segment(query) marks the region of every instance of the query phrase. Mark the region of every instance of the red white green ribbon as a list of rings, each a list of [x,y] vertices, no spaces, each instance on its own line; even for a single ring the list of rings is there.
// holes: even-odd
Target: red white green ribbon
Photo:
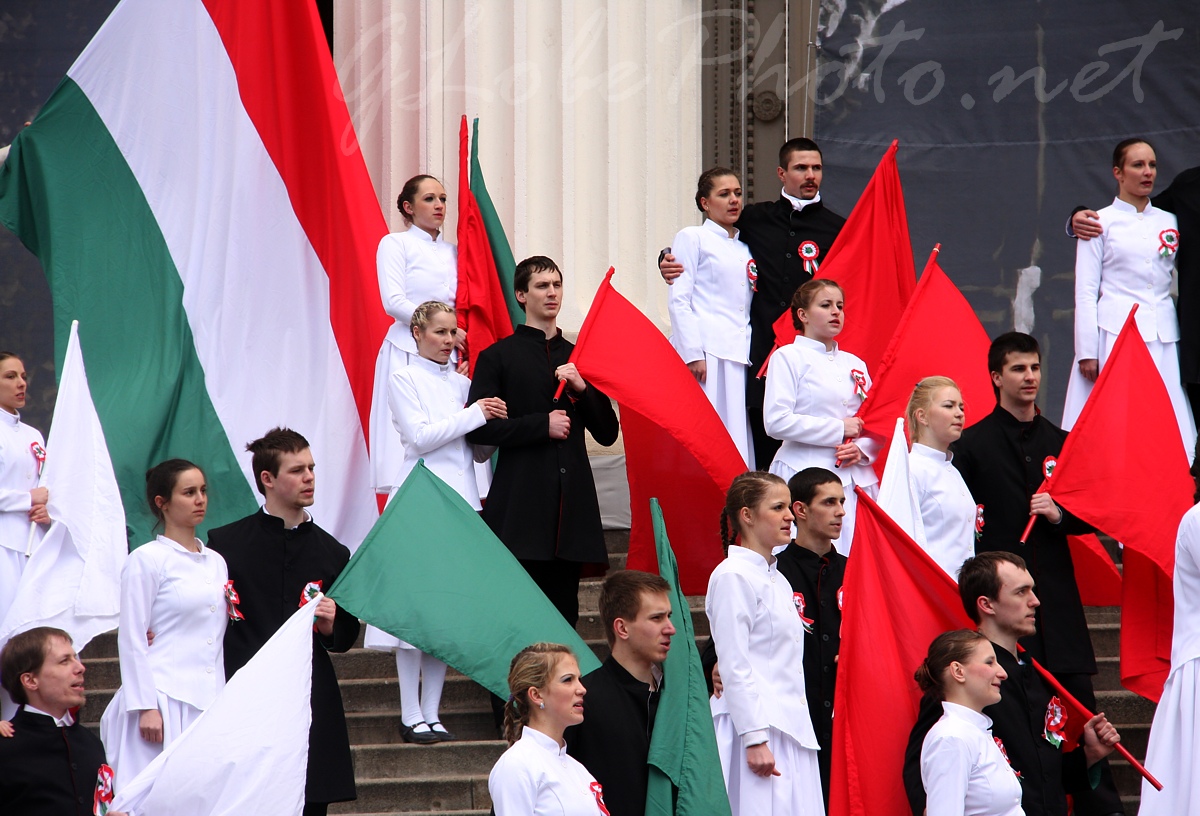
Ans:
[[[818,259],[820,255],[820,248],[814,241],[806,240],[799,245],[798,250],[799,255],[804,261],[804,268],[807,273],[811,275],[815,275],[819,268]]]
[[[1057,464],[1055,456],[1047,456],[1043,463],[1043,477],[1049,481]]]
[[[302,607],[319,596],[322,591],[323,580],[308,582],[302,590],[299,606]],[[313,631],[317,631],[317,625],[314,620]]]
[[[1002,740],[998,737],[993,737],[994,741],[998,747],[1005,760],[1010,766],[1017,778],[1021,778],[1021,774],[1019,770],[1012,768],[1011,761],[1008,756]]]
[[[239,621],[244,620],[244,616],[237,607],[240,602],[240,598],[234,586],[233,580],[228,580],[224,586],[224,591],[227,608],[227,613],[230,621]]]
[[[44,467],[46,460],[46,450],[41,444],[35,441],[30,446],[32,454],[37,463],[37,470],[39,478]]]
[[[1179,232],[1172,227],[1162,231],[1159,236],[1160,242],[1159,254],[1163,257],[1171,257],[1177,252],[1179,244]]]
[[[113,800],[113,780],[114,774],[112,768],[106,764],[101,764],[99,768],[94,794],[94,805],[93,812],[94,816],[106,816],[109,810],[109,806]]]
[[[1045,727],[1043,737],[1056,748],[1060,747],[1065,739],[1065,728],[1068,716],[1059,696],[1053,696],[1048,704],[1045,716]]]
[[[865,399],[867,395],[867,382],[865,373],[862,370],[854,369],[849,373],[855,385],[855,393],[861,399]]]
[[[976,516],[974,530],[975,540],[977,541],[981,540],[984,526],[984,504],[978,504],[976,510]]]
[[[750,259],[747,263],[746,269],[747,271],[747,276],[752,288],[752,292],[757,292],[758,269],[754,259]]]
[[[804,629],[807,634],[814,634],[814,620],[804,616],[805,600],[802,592],[793,592],[793,601]]]
[[[601,783],[594,781],[590,783],[590,789],[595,797],[599,812],[605,816],[611,816],[609,811],[604,803],[602,787]]]

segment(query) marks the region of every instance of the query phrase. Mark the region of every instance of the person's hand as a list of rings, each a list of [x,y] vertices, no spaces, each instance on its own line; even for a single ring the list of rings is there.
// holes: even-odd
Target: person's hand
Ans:
[[[704,384],[706,381],[707,366],[705,360],[698,360],[693,362],[687,363],[687,367],[699,383]]]
[[[746,749],[747,762],[749,767],[754,774],[762,777],[775,776],[781,776],[780,772],[776,769],[773,755],[766,742],[758,745],[751,746]]]
[[[1102,229],[1097,212],[1093,210],[1081,210],[1073,215],[1071,219],[1071,227],[1077,238],[1085,241],[1102,235]]]
[[[579,373],[575,365],[569,362],[558,367],[554,372],[557,379],[561,381],[565,380],[574,392],[578,394],[586,390],[587,386],[586,382]]]
[[[155,633],[151,630],[147,630],[147,647],[152,646],[155,638]]]
[[[469,366],[467,360],[461,358],[456,368],[456,373],[457,373],[463,376],[469,376]]]
[[[318,632],[323,635],[328,637],[333,633],[334,623],[337,609],[336,604],[332,599],[326,596],[321,598],[315,612],[315,622]]]
[[[660,275],[668,285],[672,285],[675,279],[679,277],[684,271],[683,265],[675,260],[675,256],[668,252],[663,257],[659,264]]]
[[[844,431],[843,435],[846,440],[857,438],[862,433],[863,425],[863,420],[856,416],[843,418],[844,427]]]
[[[549,417],[549,438],[563,440],[568,438],[570,431],[570,418],[563,409],[550,412]]]
[[[1107,719],[1102,711],[1093,717],[1085,724],[1082,734],[1081,744],[1085,753],[1086,763],[1089,767],[1113,752],[1116,745],[1121,739],[1117,729]]]
[[[1030,507],[1030,515],[1044,515],[1052,524],[1057,524],[1061,522],[1063,516],[1062,511],[1048,493],[1043,492],[1034,494],[1031,500]]]
[[[838,466],[852,466],[864,460],[865,456],[857,444],[851,441],[848,441],[837,447],[835,451]]]
[[[31,505],[35,506],[48,504],[49,494],[48,488],[44,487],[36,487],[30,491],[31,501]]]
[[[1081,375],[1090,382],[1094,383],[1098,377],[1099,369],[1098,359],[1082,359],[1078,364]]]
[[[460,355],[465,352],[467,341],[467,331],[462,328],[458,328],[455,337],[454,342],[455,348],[459,351]]]
[[[6,720],[0,720],[0,737],[11,738],[15,733],[14,728],[11,722]]]
[[[30,521],[42,525],[49,525],[51,521],[46,504],[38,504],[32,506],[28,514]]]
[[[139,716],[139,730],[142,738],[147,741],[153,743],[163,743],[163,721],[161,713],[156,709],[150,709],[148,710],[143,710]]]
[[[475,403],[482,411],[485,418],[489,420],[495,418],[506,419],[508,415],[505,402],[500,397],[489,397],[480,399]]]
[[[714,663],[711,675],[713,683],[714,695],[715,697],[720,698],[723,693],[723,683],[721,679],[718,666],[718,663]]]

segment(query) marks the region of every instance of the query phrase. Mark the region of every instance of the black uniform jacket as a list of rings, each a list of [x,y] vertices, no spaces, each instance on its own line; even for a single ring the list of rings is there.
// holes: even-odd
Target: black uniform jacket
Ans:
[[[1180,333],[1179,349],[1182,380],[1186,383],[1200,383],[1200,167],[1194,167],[1180,173],[1163,192],[1152,198],[1153,205],[1176,215],[1180,233],[1179,249],[1176,256],[1176,265],[1178,272],[1178,296],[1177,311]]]
[[[77,721],[71,726],[59,728],[53,719],[42,714],[27,712],[22,706],[13,718],[14,737],[0,739],[0,813],[16,816],[92,816],[99,767],[106,762],[104,748],[99,738]]]
[[[999,662],[1009,677],[1001,683],[1001,701],[985,709],[984,713],[993,720],[992,734],[1002,741],[1011,766],[1018,772],[1022,787],[1022,807],[1026,816],[1068,816],[1066,793],[1090,789],[1085,754],[1081,748],[1065,753],[1044,738],[1046,712],[1053,693],[1028,661],[1022,664],[1006,648],[993,644]],[[905,755],[904,778],[907,795],[915,816],[921,816],[926,804],[926,797],[921,778],[920,757],[924,737],[943,714],[940,700],[927,694],[922,700],[917,722],[912,731]]]
[[[300,605],[305,585],[319,580],[323,591],[328,591],[350,558],[349,550],[310,520],[293,530],[285,529],[282,519],[261,511],[209,533],[209,546],[225,558],[230,578],[240,598],[239,608],[245,619],[228,623],[224,643],[225,665],[227,679],[243,667]],[[339,606],[330,638],[313,631],[313,645],[310,742],[305,796],[307,801],[315,803],[345,801],[356,798],[353,767],[343,705],[337,679],[328,651],[346,652],[355,644],[361,626],[357,618]]]
[[[594,480],[586,449],[584,428],[604,447],[615,443],[620,425],[608,397],[590,384],[582,394],[574,395],[568,385],[557,405],[553,400],[558,384],[553,371],[568,360],[574,346],[558,334],[549,338],[540,330],[520,325],[511,336],[493,344],[478,356],[467,403],[486,397],[500,396],[506,402],[508,419],[492,419],[466,436],[470,442],[500,448],[494,478],[481,517],[518,559],[546,561],[554,559],[608,565]],[[572,422],[566,441],[549,437],[549,412],[564,409]]]
[[[1094,653],[1075,576],[1067,535],[1092,532],[1092,528],[1065,511],[1062,521],[1057,526],[1040,517],[1024,546],[1018,541],[1029,517],[1030,498],[1042,483],[1044,458],[1058,455],[1068,434],[1038,414],[1033,421],[1025,424],[997,404],[991,414],[965,430],[954,448],[953,464],[959,470],[976,503],[983,505],[983,533],[976,543],[976,552],[1003,550],[1018,554],[1027,562],[1041,606],[1037,609],[1037,633],[1020,641],[1035,659],[1054,673],[1096,674]]]
[[[585,766],[602,786],[606,806],[612,816],[644,816],[648,779],[647,756],[661,691],[650,691],[648,685],[635,678],[610,656],[600,667],[582,678],[587,691],[584,700],[584,722],[565,731],[568,753]]]

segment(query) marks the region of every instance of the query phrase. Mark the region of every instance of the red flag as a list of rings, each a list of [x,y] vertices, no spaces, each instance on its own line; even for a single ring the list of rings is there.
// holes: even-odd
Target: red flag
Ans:
[[[1053,499],[1082,520],[1124,543],[1121,645],[1121,671],[1124,687],[1157,702],[1169,670],[1173,612],[1172,578],[1176,532],[1183,516],[1193,505],[1194,483],[1190,476],[1188,460],[1167,390],[1134,323],[1134,306],[1061,453],[1048,485]],[[1134,497],[1139,489],[1153,496],[1152,507]]]
[[[611,267],[599,289],[581,329],[571,360],[583,376],[619,403],[632,510],[628,568],[657,571],[657,555],[650,512],[650,497],[656,497],[675,540],[681,586],[686,594],[704,594],[711,571],[723,558],[720,542],[719,518],[729,484],[747,468],[728,433],[702,389],[662,332],[611,286]]]
[[[456,303],[459,326],[468,333],[468,359],[472,360],[483,350],[496,341],[512,334],[513,329],[480,209],[469,186],[467,117],[463,115],[460,127],[460,162],[457,236],[458,244],[458,277]]]
[[[936,636],[950,629],[976,628],[963,610],[956,583],[860,488],[856,488],[858,499],[853,559],[848,562],[843,584],[844,601],[837,686],[835,694],[830,816],[871,816],[909,812],[901,773],[906,745],[917,715],[921,693],[912,676]]]
[[[987,416],[995,402],[994,390],[987,369],[987,356],[991,341],[969,303],[937,263],[940,244],[933,251],[912,297],[904,311],[882,357],[874,368],[872,388],[856,415],[864,420],[864,432],[881,440],[883,446],[876,462],[876,469],[881,472],[891,441],[896,418],[905,415],[909,399],[917,382],[927,376],[942,375],[952,378],[960,387],[967,411],[967,426]]]
[[[1116,606],[1121,603],[1122,583],[1121,575],[1108,552],[1094,534],[1067,537],[1077,584],[1083,604],[1087,606]]]
[[[917,285],[903,195],[896,160],[898,142],[894,139],[814,277],[834,279],[845,288],[846,327],[838,338],[839,346],[862,358],[870,371],[874,371]],[[790,344],[796,335],[789,308],[774,324],[777,349]]]

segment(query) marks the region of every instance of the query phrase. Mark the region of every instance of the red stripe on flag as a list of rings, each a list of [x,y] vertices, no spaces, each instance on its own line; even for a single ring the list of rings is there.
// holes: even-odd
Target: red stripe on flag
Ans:
[[[330,281],[330,321],[358,409],[364,438],[368,432],[376,355],[390,324],[379,297],[374,252],[387,229],[357,141],[315,5],[284,0],[203,0],[233,64],[242,102],[288,190],[293,209]]]

